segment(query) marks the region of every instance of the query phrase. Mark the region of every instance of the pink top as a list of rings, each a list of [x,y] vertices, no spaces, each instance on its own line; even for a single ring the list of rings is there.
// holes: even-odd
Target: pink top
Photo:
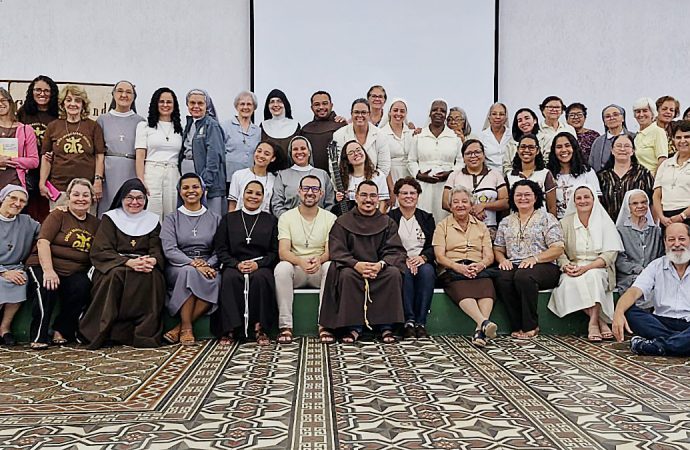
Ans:
[[[17,163],[16,169],[18,178],[22,184],[22,186],[26,188],[26,173],[29,169],[33,169],[39,167],[39,161],[36,137],[33,128],[29,125],[19,123],[16,132],[16,136],[18,143],[18,157],[10,159]]]

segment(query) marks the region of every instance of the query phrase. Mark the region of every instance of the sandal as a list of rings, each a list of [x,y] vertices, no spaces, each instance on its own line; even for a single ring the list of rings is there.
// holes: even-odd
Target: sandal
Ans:
[[[609,326],[604,322],[599,321],[599,325],[600,331],[601,332],[601,336],[603,340],[613,340],[614,336]]]
[[[49,344],[42,342],[31,342],[30,347],[31,349],[36,350],[44,350],[48,349],[49,345]]]
[[[54,331],[53,335],[52,342],[55,345],[60,345],[65,344],[67,343],[67,339],[59,332],[58,331]]]
[[[335,342],[335,337],[332,332],[326,329],[321,329],[319,332],[319,338],[321,343],[324,344],[331,344]]]
[[[220,338],[219,343],[219,345],[224,346],[229,346],[234,344],[235,340],[234,341],[234,337],[231,333],[229,334],[224,336]]]
[[[180,327],[179,325],[164,333],[163,338],[167,343],[172,344],[177,344],[180,340]]]
[[[386,330],[382,332],[381,337],[381,341],[385,344],[391,344],[397,342],[397,338],[395,335],[392,330]]]
[[[602,335],[600,331],[599,326],[598,324],[590,324],[588,327],[588,336],[587,338],[589,342],[601,342],[603,339]]]
[[[293,341],[293,336],[292,329],[288,327],[281,329],[277,340],[279,344],[291,344]]]
[[[342,337],[341,342],[347,344],[353,344],[357,342],[359,340],[360,336],[358,332],[354,330],[352,330]]]
[[[181,329],[180,332],[179,337],[179,341],[181,345],[186,346],[194,345],[196,342],[195,337],[193,333],[193,329],[191,328],[187,328],[189,329]]]
[[[484,332],[480,329],[479,329],[477,330],[476,330],[471,340],[471,343],[475,346],[479,348],[483,348],[487,345],[486,336]]]
[[[485,336],[484,338],[495,339],[497,335],[497,330],[498,328],[496,324],[488,319],[486,319],[480,324],[480,329]]]
[[[255,339],[257,344],[261,346],[265,346],[270,344],[270,339],[268,335],[261,329],[255,331]]]
[[[518,339],[527,340],[538,337],[539,331],[539,327],[529,331],[523,332],[519,335],[517,337]]]
[[[511,338],[519,339],[521,338],[519,337],[524,335],[524,331],[522,330],[517,330],[510,333]]]

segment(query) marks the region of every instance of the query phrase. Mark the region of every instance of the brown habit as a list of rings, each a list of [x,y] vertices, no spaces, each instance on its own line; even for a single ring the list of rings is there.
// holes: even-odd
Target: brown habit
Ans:
[[[161,343],[162,324],[161,315],[164,304],[166,288],[163,272],[164,259],[159,235],[160,225],[146,235],[135,237],[129,236],[120,231],[108,216],[103,216],[100,226],[94,238],[90,254],[95,270],[93,275],[92,302],[80,322],[80,331],[90,343],[89,348],[94,349],[101,347],[108,339],[121,344],[139,347],[158,347]],[[157,264],[151,273],[136,272],[123,264],[131,257],[125,255],[149,255],[156,258]]]
[[[371,303],[367,303],[367,317],[370,325],[389,324],[403,321],[402,296],[402,272],[405,268],[406,252],[398,235],[398,228],[394,220],[378,211],[372,216],[364,216],[355,208],[337,219],[333,226],[329,235],[329,254],[332,262],[328,272],[320,316],[321,325],[328,328],[335,328],[365,325],[364,307],[365,285],[364,279],[353,267],[358,262],[377,262],[383,260],[386,264],[375,280],[369,280]]]
[[[304,125],[299,134],[308,138],[312,146],[312,151],[313,165],[318,168],[330,173],[331,169],[329,162],[327,148],[331,141],[335,131],[342,127],[347,125],[347,121],[335,122],[336,113],[332,111],[328,117],[324,120],[315,119]]]

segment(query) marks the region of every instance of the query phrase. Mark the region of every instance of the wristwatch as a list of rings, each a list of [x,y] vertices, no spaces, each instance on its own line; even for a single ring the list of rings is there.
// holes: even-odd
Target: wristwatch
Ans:
[[[687,216],[684,211],[679,214],[683,221],[687,220]]]
[[[94,176],[94,180],[97,180],[104,181],[105,178],[102,176],[98,174],[97,174]]]
[[[382,271],[384,269],[386,264],[385,261],[381,260],[378,262],[381,266]]]

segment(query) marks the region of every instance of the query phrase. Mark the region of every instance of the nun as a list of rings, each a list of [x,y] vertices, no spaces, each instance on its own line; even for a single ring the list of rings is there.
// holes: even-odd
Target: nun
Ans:
[[[11,329],[13,318],[27,297],[27,288],[28,276],[23,262],[29,255],[33,243],[38,237],[40,224],[27,215],[19,214],[28,202],[28,192],[21,185],[7,184],[0,192],[0,307],[2,311],[2,320],[0,324],[0,342],[9,346],[15,344],[15,339],[12,334]]]
[[[220,285],[220,277],[218,271],[219,262],[213,246],[213,239],[221,219],[218,214],[206,208],[205,186],[199,176],[193,173],[187,173],[182,176],[178,184],[178,209],[166,217],[162,226],[160,237],[167,262],[165,272],[168,287],[167,308],[171,316],[180,315],[181,322],[162,336],[164,340],[172,344],[193,345],[195,341],[192,326],[196,320],[206,314],[212,313],[217,307]]]
[[[616,227],[623,243],[624,250],[619,253],[616,260],[616,288],[620,294],[631,287],[636,278],[650,262],[664,255],[665,250],[662,235],[662,230],[654,220],[650,208],[650,202],[647,193],[640,189],[632,189],[625,194],[616,223]],[[653,299],[642,296],[636,301],[636,306],[643,309],[651,308]]]
[[[92,302],[80,322],[80,331],[89,344],[89,349],[97,349],[109,342],[138,347],[156,347],[160,345],[162,330],[161,313],[165,302],[164,256],[159,235],[161,227],[158,221],[158,215],[146,210],[146,188],[140,180],[135,178],[126,181],[116,194],[109,211],[105,213],[93,241],[90,256],[94,267],[92,293]]]
[[[260,126],[261,130],[261,142],[270,142],[276,150],[277,159],[280,163],[276,170],[287,169],[288,165],[289,144],[292,138],[296,136],[300,133],[301,127],[298,121],[292,118],[292,113],[291,106],[284,92],[278,89],[274,89],[268,94],[264,108],[264,120]]]
[[[251,181],[244,187],[242,208],[227,214],[221,221],[214,239],[214,247],[223,266],[221,294],[219,308],[212,317],[212,330],[220,339],[221,345],[229,345],[242,336],[254,337],[258,345],[268,345],[270,340],[266,332],[275,325],[277,318],[277,308],[273,270],[278,260],[277,218],[263,211],[261,207],[264,195],[264,186],[258,181]]]

